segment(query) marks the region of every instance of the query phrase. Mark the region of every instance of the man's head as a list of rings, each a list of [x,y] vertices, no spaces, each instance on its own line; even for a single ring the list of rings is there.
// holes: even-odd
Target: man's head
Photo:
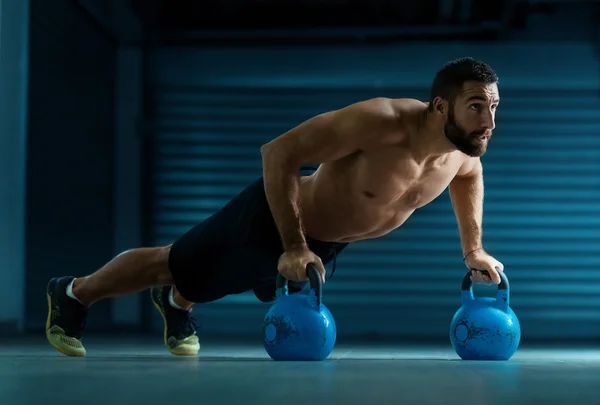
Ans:
[[[498,77],[489,65],[471,58],[461,58],[446,64],[436,74],[431,89],[429,109],[433,112],[441,114],[445,120],[445,135],[460,151],[470,156],[477,157],[483,155],[487,148],[487,143],[495,126],[495,114],[499,101],[498,86],[497,88]]]

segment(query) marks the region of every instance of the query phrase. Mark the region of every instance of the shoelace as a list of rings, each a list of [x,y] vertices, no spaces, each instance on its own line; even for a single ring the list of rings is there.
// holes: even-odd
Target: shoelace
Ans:
[[[190,328],[191,328],[191,332],[196,332],[197,329],[196,320],[193,316],[192,313],[192,308],[189,308],[186,312],[187,323],[188,323],[187,327]]]
[[[174,324],[175,324],[173,329],[177,329],[182,328],[178,331],[186,335],[181,337],[186,337],[196,332],[197,328],[196,321],[192,314],[192,308],[191,308],[187,310],[176,310],[173,311],[179,315],[174,319]]]

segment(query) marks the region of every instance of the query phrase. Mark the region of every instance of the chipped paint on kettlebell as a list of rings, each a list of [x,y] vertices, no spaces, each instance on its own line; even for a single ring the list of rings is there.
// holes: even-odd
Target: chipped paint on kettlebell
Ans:
[[[280,316],[270,316],[265,318],[263,324],[263,333],[265,337],[265,344],[274,344],[278,340],[283,340],[288,339],[298,334],[298,331],[289,317],[278,315]],[[269,333],[267,333],[267,329],[271,326],[274,328],[275,334],[274,338],[269,338]]]

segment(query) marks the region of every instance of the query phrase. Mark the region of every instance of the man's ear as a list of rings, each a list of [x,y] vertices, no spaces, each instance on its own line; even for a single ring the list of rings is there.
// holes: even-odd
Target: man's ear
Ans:
[[[434,99],[432,103],[434,112],[441,115],[446,115],[448,111],[448,103],[442,98],[438,96],[438,97],[434,98]]]

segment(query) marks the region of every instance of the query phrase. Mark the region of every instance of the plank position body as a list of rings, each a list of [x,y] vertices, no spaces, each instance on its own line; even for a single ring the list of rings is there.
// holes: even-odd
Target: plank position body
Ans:
[[[289,280],[292,293],[300,291],[307,282],[306,267],[310,262],[316,264],[325,283],[325,268],[348,244],[385,235],[402,225],[417,209],[426,205],[448,188],[460,232],[463,258],[468,268],[482,270],[471,272],[475,283],[501,283],[497,271],[503,271],[503,265],[482,248],[483,178],[480,156],[485,153],[495,125],[495,115],[499,100],[496,74],[487,64],[466,57],[445,64],[434,77],[429,102],[410,99],[374,98],[317,115],[262,146],[263,176],[250,184],[222,208],[167,246],[136,248],[121,253],[92,274],[78,278],[67,276],[52,278],[47,287],[48,308],[47,338],[54,348],[67,355],[81,356],[87,353],[82,343],[82,333],[89,307],[99,300],[135,293],[150,288],[154,304],[165,320],[164,343],[170,352],[177,355],[196,355],[200,347],[191,310],[192,304],[212,302],[226,296],[252,290],[262,302],[274,301],[276,277],[279,271]],[[311,173],[302,173],[300,168],[308,163],[320,166]]]

